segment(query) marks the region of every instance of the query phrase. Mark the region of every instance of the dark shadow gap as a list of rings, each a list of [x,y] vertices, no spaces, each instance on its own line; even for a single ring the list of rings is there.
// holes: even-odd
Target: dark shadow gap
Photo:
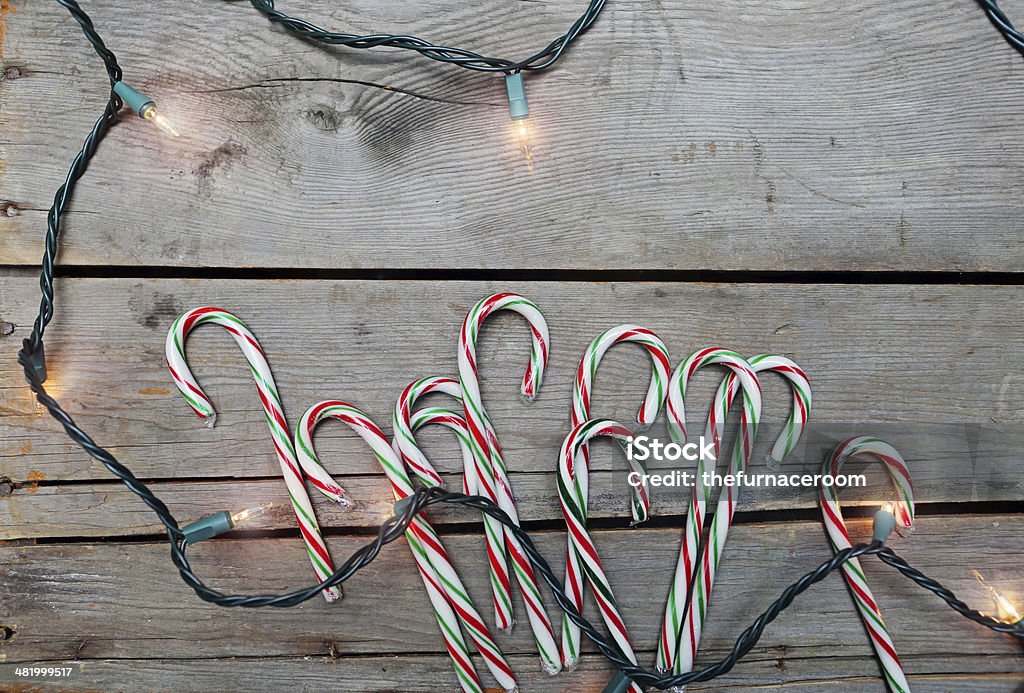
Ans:
[[[813,284],[862,284],[873,285],[896,284],[941,285],[1020,285],[1024,280],[1024,272],[890,271],[776,271],[637,269],[627,270],[595,269],[370,269],[262,267],[255,268],[219,267],[109,266],[65,265],[56,267],[56,276],[74,278],[167,279],[209,279],[270,280],[274,279],[351,281],[360,280],[425,281],[509,281],[614,282],[764,283]],[[25,271],[36,274],[35,268],[7,265],[0,268],[18,274]]]

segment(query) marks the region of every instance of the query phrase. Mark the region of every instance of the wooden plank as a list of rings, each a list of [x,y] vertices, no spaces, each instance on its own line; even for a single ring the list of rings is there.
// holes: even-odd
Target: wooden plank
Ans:
[[[207,659],[241,658],[255,666],[260,657],[291,658],[293,667],[309,662],[311,672],[333,657],[338,686],[359,679],[375,661],[347,666],[365,655],[437,653],[440,644],[407,549],[391,547],[347,585],[345,600],[332,606],[316,599],[296,609],[224,610],[200,602],[172,573],[165,544],[147,542],[0,546],[0,623],[14,629],[14,636],[0,643],[5,663],[79,660],[85,676],[96,659],[100,676],[123,663],[103,664],[102,660],[149,660],[149,666],[175,668]],[[767,630],[748,667],[742,664],[720,684],[740,688],[761,681],[771,684],[799,682],[813,690],[824,681],[871,690],[879,674],[856,611],[839,576],[832,576],[798,600]],[[952,614],[933,597],[872,559],[863,565],[909,674],[936,681],[958,676],[989,680],[990,690],[1010,690],[1008,677],[1024,673],[1017,643],[984,630]],[[735,526],[716,585],[701,660],[708,663],[723,655],[735,637],[789,582],[830,554],[827,540],[818,522]],[[898,552],[980,608],[990,606],[970,570],[980,568],[997,586],[1010,591],[1024,544],[1024,518],[1013,516],[925,516],[912,538],[895,540]],[[678,548],[678,529],[596,531],[595,538],[636,643],[650,661],[663,597]],[[193,549],[194,567],[220,590],[266,593],[306,584],[309,571],[298,539],[213,540]],[[477,603],[486,603],[483,546],[480,538],[454,534],[444,539]],[[498,636],[505,652],[522,655],[518,669],[527,678],[537,669],[527,628],[520,626],[511,637]],[[552,562],[564,555],[564,534],[537,533],[538,546]],[[402,682],[417,669],[419,659],[375,660]],[[556,685],[593,684],[595,664],[592,658],[575,674],[555,678]],[[335,557],[343,556],[366,538],[336,536],[329,541]],[[850,523],[854,537],[868,532],[866,520]],[[445,667],[433,659],[438,681]]]
[[[32,681],[12,687],[12,693],[63,693],[107,690],[182,693],[203,693],[223,687],[228,680],[232,687],[254,693],[272,693],[297,687],[305,691],[335,689],[343,684],[356,685],[362,693],[432,693],[453,689],[451,665],[446,657],[438,655],[406,655],[365,658],[332,658],[328,657],[173,660],[151,659],[42,662],[40,666],[64,666],[72,668],[70,679],[19,679],[12,673],[22,664],[0,664],[0,681]],[[826,668],[819,661],[748,658],[725,679],[687,686],[688,691],[798,691],[802,693],[862,693],[886,690],[877,676],[873,676],[862,657],[831,657]],[[539,671],[533,658],[515,654],[508,659],[517,674],[521,690],[529,693],[558,692],[600,693],[611,676],[611,666],[596,655],[584,655],[578,671],[550,678]],[[908,676],[915,693],[945,693],[968,690],[974,693],[1010,693],[1016,690],[1022,676],[1013,670],[1009,673],[966,674],[948,673]],[[962,658],[954,656],[945,662],[954,667]],[[487,693],[500,693],[499,688],[488,688]],[[478,670],[484,667],[478,659]]]
[[[76,537],[114,537],[163,534],[163,527],[150,510],[119,482],[46,485],[24,481],[0,499],[0,540]],[[296,530],[295,518],[282,480],[222,481],[208,482],[177,481],[150,483],[150,488],[165,502],[180,521],[187,522],[224,509],[235,511],[272,502],[270,511],[245,523],[245,530]],[[355,505],[344,508],[319,496],[312,498],[320,525],[335,532],[353,528],[374,528],[391,512],[393,502],[389,486],[383,476],[347,476],[342,481]],[[959,482],[956,469],[913,466],[914,484],[917,502],[944,503],[982,500],[1020,501],[1021,491],[1017,485],[984,486],[969,479]],[[554,473],[511,474],[519,516],[528,521],[563,520]],[[598,471],[591,474],[590,515],[593,519],[617,518],[622,523],[630,518],[626,468],[618,471]],[[788,488],[745,488],[739,496],[738,512],[818,508],[817,487]],[[868,487],[844,491],[844,506],[876,508],[891,497],[891,485],[882,469],[875,468]],[[690,500],[689,487],[654,489],[652,514],[661,521],[686,515]],[[438,525],[466,523],[468,519],[463,511],[443,506],[430,512],[431,521]],[[447,489],[462,489],[461,475],[445,475]],[[1005,469],[1005,477],[1015,472]]]
[[[218,329],[200,329],[188,341],[191,364],[220,411],[216,430],[203,428],[173,389],[163,358],[165,331],[183,310],[215,302],[248,320],[266,350],[292,423],[312,403],[335,396],[354,402],[388,431],[393,402],[406,384],[421,376],[455,374],[457,332],[467,309],[492,290],[516,290],[538,301],[552,329],[552,361],[539,400],[524,406],[517,393],[528,346],[525,326],[517,316],[498,316],[483,332],[480,350],[484,397],[514,472],[550,472],[566,429],[572,376],[586,344],[603,329],[626,321],[646,325],[663,336],[677,362],[696,348],[719,343],[749,355],[768,351],[790,355],[807,370],[815,387],[814,421],[821,440],[805,454],[815,467],[828,439],[860,433],[883,433],[906,453],[920,479],[947,501],[1020,498],[1023,392],[1015,366],[1024,350],[1024,294],[1015,287],[563,283],[231,281],[63,279],[58,283],[58,315],[46,336],[51,388],[82,426],[144,478],[205,480],[228,477],[278,477],[279,471],[248,372],[234,343]],[[15,325],[12,334],[1,338],[0,385],[5,416],[0,419],[0,455],[5,475],[15,481],[111,480],[108,472],[70,443],[51,419],[36,409],[13,356],[38,306],[33,279],[0,279],[0,319]],[[638,348],[610,351],[597,379],[594,414],[629,422],[645,391],[648,365]],[[327,467],[334,473],[380,476],[378,464],[342,425],[331,424],[318,434],[317,447]],[[765,378],[765,423],[780,426],[791,402],[780,377]],[[436,430],[423,436],[443,472],[456,472],[461,465],[450,433]],[[698,376],[691,421],[698,425],[720,374]],[[608,447],[594,460],[598,470],[623,470],[623,460]],[[761,461],[771,438],[766,434],[754,456]],[[663,416],[651,435],[664,435]]]
[[[667,0],[657,3],[616,2],[555,70],[528,81],[534,124],[535,171],[528,174],[512,140],[500,81],[404,55],[323,50],[274,31],[245,3],[179,3],[126,19],[114,4],[88,8],[134,84],[152,94],[187,135],[174,142],[130,117],[109,136],[76,196],[63,240],[62,261],[75,264],[380,268],[618,268],[806,270],[1020,270],[1024,172],[1024,115],[1018,97],[1024,87],[1020,57],[999,37],[975,3],[856,1],[839,6],[826,2],[696,4]],[[74,23],[52,2],[17,0],[0,51],[0,235],[5,263],[38,263],[46,208],[80,142],[100,108],[106,79]],[[583,3],[368,2],[351,3],[291,2],[286,10],[339,29],[408,32],[501,55],[521,56],[570,26]]]

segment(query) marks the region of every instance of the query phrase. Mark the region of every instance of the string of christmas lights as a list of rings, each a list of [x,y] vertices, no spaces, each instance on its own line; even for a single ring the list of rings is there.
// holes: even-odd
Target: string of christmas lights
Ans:
[[[63,215],[74,190],[102,140],[125,106],[169,135],[177,134],[169,120],[157,110],[155,102],[122,81],[122,71],[113,52],[107,48],[88,15],[75,0],[56,0],[73,16],[104,65],[111,85],[107,101],[71,165],[64,182],[56,191],[48,216],[40,276],[41,302],[31,333],[23,342],[17,359],[37,400],[61,425],[69,437],[120,480],[152,510],[166,530],[171,549],[171,559],[185,583],[204,601],[227,607],[292,607],[344,582],[377,557],[383,546],[402,536],[426,507],[443,502],[470,508],[498,521],[516,540],[567,616],[621,672],[606,691],[624,691],[634,684],[662,689],[709,680],[728,672],[755,645],[765,628],[802,592],[854,558],[873,555],[936,596],[961,615],[996,632],[1024,639],[1024,620],[1011,604],[1000,619],[971,608],[939,583],[915,569],[884,544],[897,520],[886,508],[875,514],[873,541],[843,549],[789,586],[737,639],[731,651],[718,662],[702,669],[668,677],[640,668],[581,615],[526,532],[499,506],[483,497],[445,491],[437,487],[421,489],[397,502],[394,515],[380,525],[376,539],[353,553],[323,582],[281,595],[229,595],[208,587],[193,571],[185,554],[189,543],[221,534],[261,509],[256,508],[236,513],[217,513],[182,528],[167,506],[111,453],[93,440],[46,390],[45,331],[54,314],[54,274]],[[387,46],[412,50],[428,58],[479,71],[505,73],[511,114],[527,112],[521,72],[543,70],[555,63],[573,41],[593,26],[606,2],[594,0],[570,30],[527,59],[518,61],[484,57],[471,51],[438,46],[417,38],[386,35],[360,36],[333,33],[276,11],[272,0],[250,0],[260,12],[293,33],[316,42],[360,48]],[[1012,46],[1024,53],[1024,38],[993,0],[980,0],[989,18]]]

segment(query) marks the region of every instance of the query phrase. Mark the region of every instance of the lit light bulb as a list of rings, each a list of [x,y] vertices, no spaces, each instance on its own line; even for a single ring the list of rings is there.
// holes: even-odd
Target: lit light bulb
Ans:
[[[232,525],[237,525],[240,523],[245,522],[255,517],[263,514],[273,507],[273,503],[264,503],[257,506],[242,510],[231,515]]]
[[[522,120],[514,121],[515,134],[518,147],[527,163],[530,170],[532,170],[533,157],[532,154],[531,129],[530,123],[527,118]]]
[[[983,587],[991,594],[996,605],[999,620],[1009,624],[1016,624],[1024,621],[1024,617],[1011,601],[988,583],[979,571],[975,570],[973,572],[976,578]]]
[[[152,99],[125,83],[119,81],[114,84],[113,89],[116,94],[120,96],[125,105],[142,118],[154,124],[164,133],[177,138],[179,134],[167,118],[158,112],[155,103]]]
[[[144,111],[142,117],[155,125],[163,132],[173,137],[179,137],[179,133],[173,126],[167,118],[158,112],[155,106],[151,106]]]

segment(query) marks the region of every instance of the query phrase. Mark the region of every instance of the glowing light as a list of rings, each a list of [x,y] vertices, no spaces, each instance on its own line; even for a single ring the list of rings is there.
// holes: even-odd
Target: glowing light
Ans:
[[[530,120],[526,119],[513,121],[515,133],[516,141],[529,170],[533,171],[533,162],[531,130]]]
[[[1007,623],[1012,624],[1018,623],[1024,620],[1024,617],[1012,602],[988,583],[979,571],[975,570],[973,572],[976,578],[983,587],[991,594],[996,605],[999,619]]]
[[[155,106],[151,106],[143,112],[143,118],[157,126],[164,133],[174,137],[179,137],[179,133],[173,126],[167,118],[158,112]]]
[[[232,524],[235,525],[249,520],[266,512],[273,507],[273,503],[265,503],[257,506],[239,511],[231,516]]]

